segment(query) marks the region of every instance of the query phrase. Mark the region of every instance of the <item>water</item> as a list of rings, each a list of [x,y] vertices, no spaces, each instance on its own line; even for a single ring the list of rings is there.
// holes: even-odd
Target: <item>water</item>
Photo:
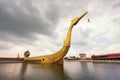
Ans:
[[[51,64],[38,64],[22,63],[0,63],[0,80],[120,80],[120,64],[117,64],[113,63],[115,64],[111,63],[113,64],[107,63],[92,63],[88,62],[72,61],[66,61],[65,60],[64,65]]]

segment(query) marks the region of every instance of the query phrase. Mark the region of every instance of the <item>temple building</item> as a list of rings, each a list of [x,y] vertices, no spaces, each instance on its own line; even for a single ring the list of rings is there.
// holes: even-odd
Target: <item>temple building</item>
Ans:
[[[86,58],[86,54],[85,53],[81,53],[79,54],[80,58],[81,59],[85,59]]]
[[[90,57],[94,60],[120,60],[120,53],[114,53],[110,54],[100,55],[94,55]]]

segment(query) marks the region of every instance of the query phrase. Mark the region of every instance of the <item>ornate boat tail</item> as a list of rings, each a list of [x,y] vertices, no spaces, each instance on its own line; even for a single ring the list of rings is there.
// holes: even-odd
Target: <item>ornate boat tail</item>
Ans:
[[[83,18],[87,13],[86,11],[84,14],[80,16],[75,18],[72,20],[71,19],[71,23],[68,30],[67,35],[62,48],[58,51],[53,54],[43,56],[29,57],[24,57],[24,60],[27,62],[40,63],[56,63],[60,62],[67,53],[70,47],[71,42],[71,38],[72,28],[75,27],[73,26],[77,24],[79,20]]]

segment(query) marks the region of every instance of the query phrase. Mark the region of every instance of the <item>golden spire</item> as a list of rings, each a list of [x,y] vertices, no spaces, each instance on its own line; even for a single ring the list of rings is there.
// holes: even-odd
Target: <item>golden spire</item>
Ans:
[[[17,58],[20,58],[19,52]]]

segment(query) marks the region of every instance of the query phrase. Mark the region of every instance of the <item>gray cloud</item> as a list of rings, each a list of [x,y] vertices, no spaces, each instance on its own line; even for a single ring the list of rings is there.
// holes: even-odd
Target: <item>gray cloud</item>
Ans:
[[[62,35],[58,36],[62,30],[56,30],[60,23],[68,23],[63,21],[70,19],[71,19],[74,17],[79,15],[83,12],[87,10],[88,10],[88,14],[84,17],[89,18],[90,18],[90,24],[95,24],[91,26],[97,26],[93,28],[97,29],[97,28],[102,30],[100,31],[101,33],[103,29],[101,29],[103,25],[104,21],[100,21],[104,19],[101,19],[101,17],[106,16],[109,18],[103,20],[109,20],[104,22],[110,23],[108,22],[114,22],[112,23],[118,25],[120,21],[119,18],[119,12],[120,14],[119,8],[120,10],[119,4],[119,0],[103,0],[99,1],[85,0],[40,0],[0,0],[0,41],[5,43],[5,45],[0,45],[0,48],[3,49],[7,49],[17,45],[20,47],[24,45],[32,45],[33,48],[36,44],[37,44],[37,48],[39,51],[39,45],[45,45],[43,49],[42,47],[41,50],[45,49],[49,44],[49,43],[55,47],[52,48],[56,49],[55,48],[62,45],[61,43],[63,43],[63,39],[62,38],[66,35]],[[85,51],[86,50],[90,50],[97,45],[97,47],[99,43],[94,44],[94,41],[91,41],[91,38],[98,34],[100,34],[96,32],[100,30],[95,30],[91,28],[85,30],[81,29],[79,31],[73,31],[73,34],[78,34],[74,36],[76,37],[72,37],[72,48],[76,50],[74,51],[80,51],[80,49]],[[115,33],[111,30],[106,36],[112,35],[111,37],[117,39],[112,42],[118,43],[119,41],[119,37],[118,39],[119,33]],[[14,44],[12,45],[4,46],[7,45],[7,42]],[[92,20],[98,20],[98,23],[94,21]],[[47,37],[47,40],[44,41],[44,38]],[[43,37],[39,37],[39,35],[45,36]],[[34,42],[38,40],[39,40],[38,43],[37,43]],[[119,30],[117,29],[115,29],[116,32]],[[48,45],[47,43],[45,44],[46,41],[48,41]],[[91,34],[95,34],[93,35],[91,36]],[[65,27],[63,26],[61,26],[61,27]],[[100,25],[101,27],[101,28],[99,27]],[[63,30],[66,31],[66,29]],[[43,38],[43,42],[42,40]]]
[[[120,2],[116,4],[112,7],[115,8],[119,8],[120,6]]]
[[[0,49],[2,50],[6,50],[12,48],[9,46],[5,46],[0,44]]]
[[[47,9],[48,8],[45,12],[45,15],[42,15],[40,11],[34,6],[36,4],[33,4],[31,0],[29,1],[20,1],[16,0],[18,1],[10,1],[10,2],[8,1],[4,2],[6,1],[1,1],[0,4],[0,31],[8,33],[14,35],[24,37],[33,37],[34,35],[34,33],[39,33],[45,35],[54,35],[54,29],[56,28],[55,25],[57,25],[57,24],[59,20],[59,8],[55,7],[57,6],[53,4],[53,3],[49,5],[48,5]],[[17,4],[18,3],[20,4]]]

